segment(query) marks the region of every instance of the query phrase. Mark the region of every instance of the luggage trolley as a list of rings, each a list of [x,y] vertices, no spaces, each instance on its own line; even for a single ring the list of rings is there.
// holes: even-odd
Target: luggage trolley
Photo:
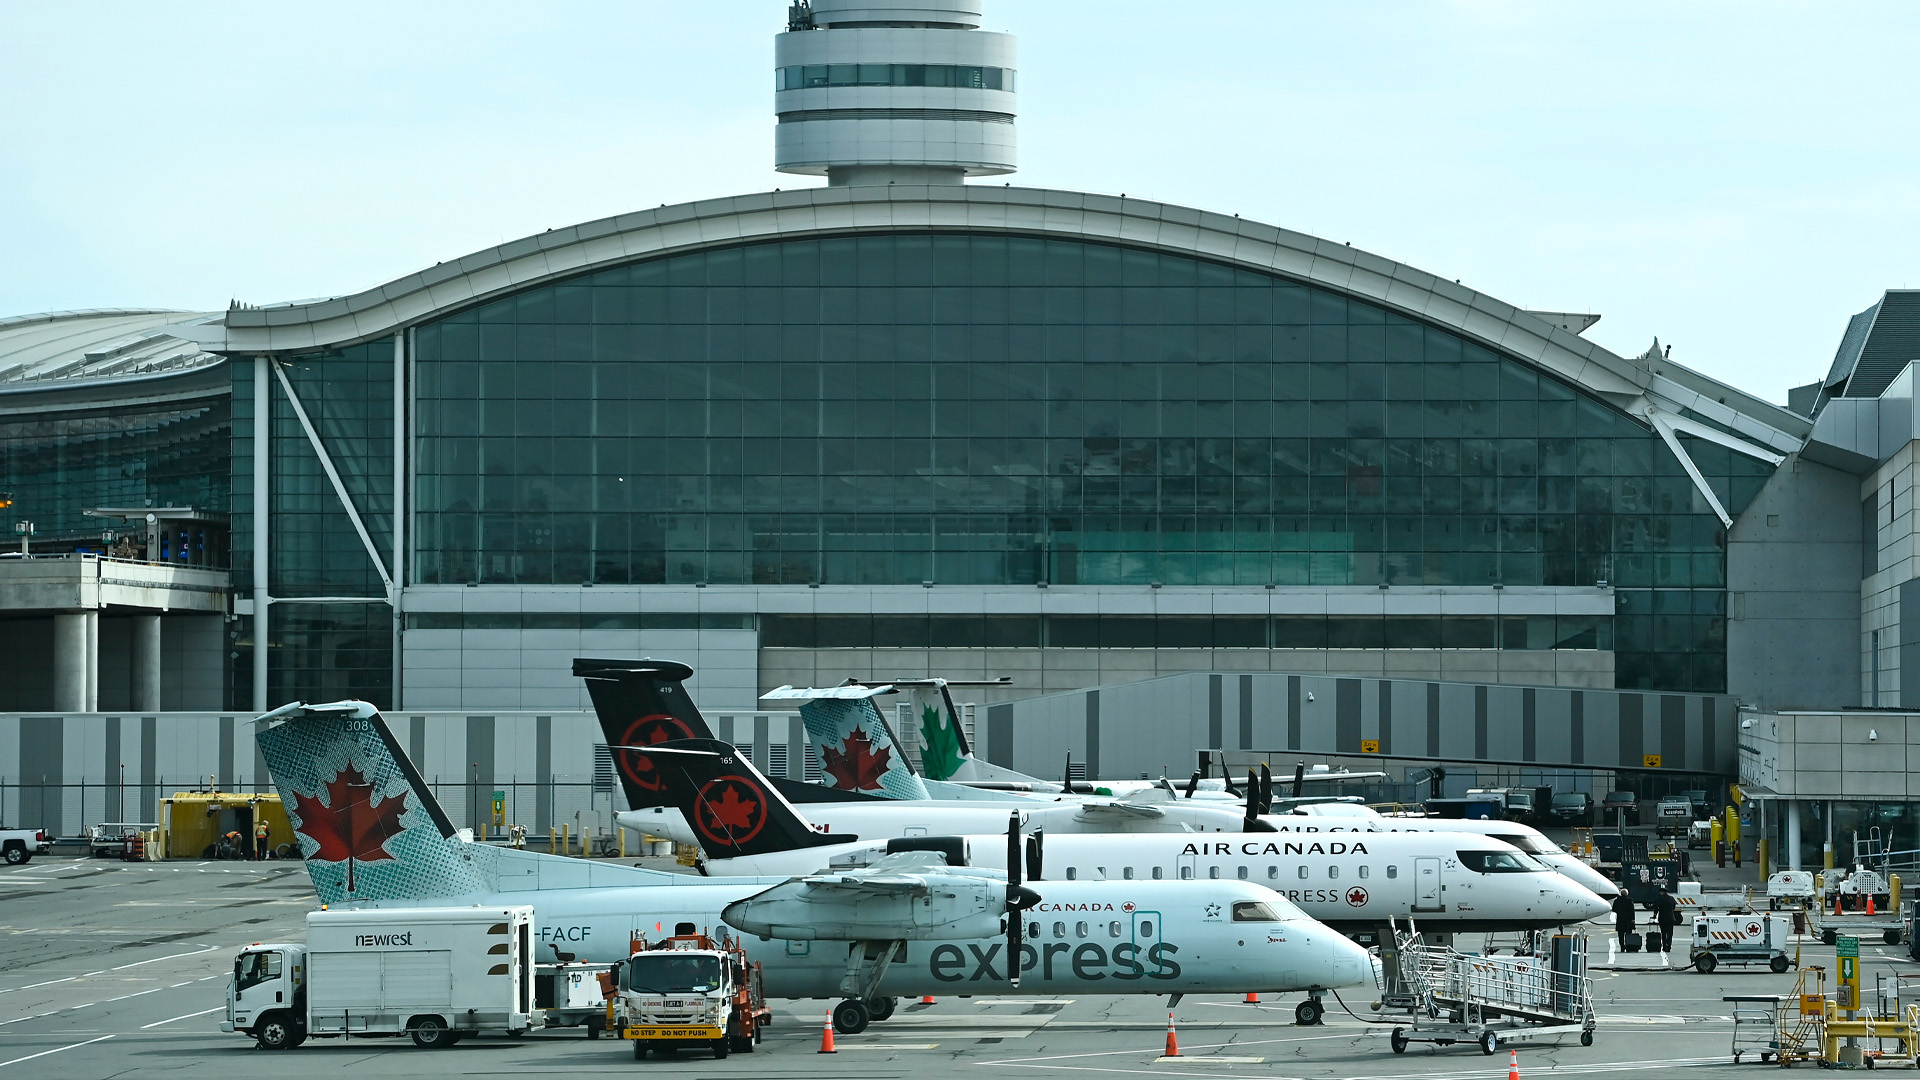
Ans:
[[[1762,1063],[1771,1061],[1780,1048],[1778,1021],[1782,1002],[1789,999],[1780,995],[1728,995],[1721,999],[1730,1004],[1733,1023],[1731,1050],[1733,1062],[1739,1065],[1745,1052],[1757,1052]]]
[[[1492,1055],[1501,1043],[1577,1034],[1582,1045],[1592,1045],[1596,1025],[1584,935],[1557,935],[1547,942],[1549,954],[1492,957],[1458,953],[1447,947],[1426,945],[1410,926],[1404,932],[1395,925],[1396,971],[1383,1003],[1406,1011],[1409,1023],[1393,1028],[1389,1044],[1394,1053],[1403,1053],[1412,1041],[1449,1045],[1462,1042],[1476,1044],[1484,1054]]]

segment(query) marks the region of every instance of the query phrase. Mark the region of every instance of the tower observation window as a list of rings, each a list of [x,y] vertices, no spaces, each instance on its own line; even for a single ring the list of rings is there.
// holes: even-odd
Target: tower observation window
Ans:
[[[777,69],[775,90],[793,90],[811,88],[869,86],[957,88],[1014,91],[1014,69],[968,65],[912,64],[835,64],[798,66]]]

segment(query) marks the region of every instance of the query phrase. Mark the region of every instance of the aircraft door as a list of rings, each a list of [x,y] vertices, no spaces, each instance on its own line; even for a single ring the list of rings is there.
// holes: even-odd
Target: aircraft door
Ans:
[[[1435,857],[1415,857],[1414,862],[1415,894],[1413,911],[1444,911],[1445,907],[1442,891],[1442,859]]]
[[[1164,934],[1162,915],[1158,911],[1136,910],[1130,914],[1131,943],[1138,949],[1132,954],[1134,960],[1150,975],[1163,972],[1164,964],[1154,959],[1158,955],[1156,948],[1162,941]]]
[[[1185,880],[1194,879],[1197,875],[1196,867],[1197,857],[1190,853],[1183,853],[1176,857],[1176,870],[1175,875],[1178,879]]]

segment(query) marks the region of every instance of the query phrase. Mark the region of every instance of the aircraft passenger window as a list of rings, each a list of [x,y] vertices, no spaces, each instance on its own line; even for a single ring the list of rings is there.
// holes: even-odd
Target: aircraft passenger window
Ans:
[[[1216,865],[1209,867],[1209,878],[1217,880],[1220,876],[1220,867]]]
[[[1066,932],[1065,922],[1055,922],[1053,925],[1053,936],[1057,938],[1065,937]]]
[[[1238,880],[1249,880],[1249,871],[1247,867],[1243,865],[1238,867],[1237,872]]]
[[[1309,875],[1309,868],[1304,865],[1299,865],[1297,868],[1297,877],[1303,880],[1307,879]]]
[[[1390,864],[1386,869],[1386,877],[1390,879],[1396,879],[1398,875],[1397,870],[1397,865]]]
[[[1159,880],[1163,878],[1163,868],[1158,866],[1152,867],[1152,879]]]
[[[1182,866],[1180,869],[1180,878],[1184,880],[1193,878],[1193,867],[1189,866]]]
[[[1149,920],[1143,921],[1139,924],[1141,937],[1151,937],[1153,934],[1153,923]]]
[[[1107,880],[1108,876],[1107,871],[1105,867],[1094,867],[1096,876],[1093,880]]]
[[[1086,938],[1089,934],[1089,924],[1083,920],[1075,923],[1075,936],[1079,938]]]
[[[1265,902],[1233,902],[1231,919],[1235,922],[1269,922],[1278,921],[1278,916]]]
[[[1067,880],[1077,880],[1077,867],[1068,866],[1066,872],[1066,876]]]
[[[1336,865],[1329,865],[1328,870],[1328,875],[1329,879],[1337,879],[1339,876],[1339,867]]]
[[[1457,855],[1462,865],[1468,870],[1479,873],[1518,873],[1535,872],[1539,867],[1526,863],[1521,856],[1505,852],[1493,851],[1457,851]]]
[[[1370,867],[1364,864],[1363,864],[1358,867],[1358,876],[1363,879],[1370,877]]]
[[[1123,868],[1123,880],[1134,880],[1134,868],[1129,866]]]
[[[1269,880],[1277,880],[1279,876],[1279,867],[1276,865],[1270,865],[1268,869],[1268,875]]]
[[[1115,938],[1120,937],[1122,932],[1122,924],[1118,920],[1109,922],[1109,936]]]
[[[1029,927],[1027,936],[1031,938],[1040,938],[1042,931],[1042,925],[1038,922],[1032,922]]]

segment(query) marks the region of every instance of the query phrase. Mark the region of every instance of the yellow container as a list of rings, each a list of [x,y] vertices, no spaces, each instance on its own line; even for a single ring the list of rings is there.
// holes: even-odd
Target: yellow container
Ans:
[[[268,847],[271,853],[284,845],[292,847],[293,857],[298,858],[298,843],[278,794],[254,793],[178,792],[160,802],[159,829],[162,858],[189,859],[209,858],[227,832],[238,832],[249,857],[254,849],[253,829],[256,818],[264,820],[269,828]]]

